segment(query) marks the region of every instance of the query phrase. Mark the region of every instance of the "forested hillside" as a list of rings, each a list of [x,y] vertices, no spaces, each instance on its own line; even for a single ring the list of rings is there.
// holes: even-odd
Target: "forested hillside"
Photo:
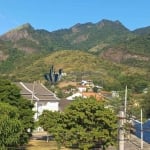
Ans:
[[[81,24],[79,23],[67,29],[61,29],[56,31],[50,32],[43,29],[41,30],[36,30],[28,23],[9,31],[5,34],[0,36],[0,72],[3,77],[8,78],[14,81],[18,81],[22,80],[26,81],[43,80],[44,73],[48,72],[51,65],[53,65],[57,68],[62,68],[68,75],[67,80],[72,79],[70,80],[80,77],[91,79],[98,83],[100,83],[108,89],[118,89],[123,88],[127,83],[131,88],[134,87],[137,91],[143,89],[149,85],[150,69],[150,34],[149,27],[145,28],[141,28],[134,31],[129,30],[118,21],[112,21],[104,19],[97,23],[89,23]]]

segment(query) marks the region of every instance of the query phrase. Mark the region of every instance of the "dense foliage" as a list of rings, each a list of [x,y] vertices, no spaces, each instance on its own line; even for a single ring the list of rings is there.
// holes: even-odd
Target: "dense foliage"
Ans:
[[[32,82],[36,80],[46,81],[44,77],[44,74],[49,72],[51,65],[55,65],[55,68],[60,68],[64,71],[62,72],[67,74],[67,76],[63,77],[62,76],[62,80],[71,81],[75,81],[80,82],[82,79],[87,80],[93,80],[93,82],[98,84],[104,87],[105,90],[123,90],[126,85],[128,85],[128,89],[129,88],[133,90],[133,92],[140,93],[150,84],[149,77],[149,73],[147,69],[141,68],[143,69],[137,68],[135,68],[127,66],[123,66],[119,64],[112,63],[101,59],[97,56],[84,52],[79,51],[63,50],[64,51],[60,51],[54,52],[46,57],[42,58],[39,57],[43,55],[38,56],[34,57],[28,57],[28,61],[24,61],[29,65],[25,67],[27,65],[20,64],[20,66],[15,70],[14,71],[9,78],[14,81],[19,81]],[[31,65],[32,59],[36,59],[36,61],[32,64]]]
[[[145,118],[149,119],[150,117],[150,108],[149,110],[150,106],[150,88],[147,93],[145,93],[143,97],[143,102],[142,100],[141,105],[143,109],[143,113]]]
[[[4,61],[0,62],[0,72],[3,73],[7,73],[15,69],[16,69],[18,62],[21,62],[22,58],[23,60],[24,53],[20,51],[19,51],[16,49],[12,49],[14,48],[10,49],[9,49],[7,53],[7,55],[9,55],[9,57],[7,59],[7,61]]]
[[[78,99],[77,99],[69,105],[67,109],[62,113],[58,112],[52,112],[46,111],[40,116],[39,121],[40,125],[47,131],[55,137],[55,139],[58,143],[58,145],[63,145],[67,147],[74,147],[74,146],[81,149],[87,150],[90,148],[95,147],[98,143],[104,149],[110,145],[114,145],[116,141],[117,131],[117,119],[114,113],[109,109],[104,107],[104,103],[99,101],[95,101],[97,100],[93,98],[90,98],[86,99],[80,98]]]
[[[20,91],[18,87],[14,84],[13,84],[9,81],[0,79],[0,95],[1,109],[6,109],[4,112],[8,112],[2,117],[2,120],[4,116],[8,121],[13,124],[6,124],[5,128],[9,130],[10,134],[14,134],[14,138],[17,137],[18,137],[16,143],[9,141],[9,145],[17,146],[18,145],[22,145],[28,142],[29,139],[32,131],[34,127],[33,116],[34,114],[32,110],[33,106],[33,104],[31,104],[31,102],[25,99],[20,95]],[[18,130],[16,127],[16,130],[14,126],[18,126]],[[12,109],[12,113],[8,111]],[[7,106],[9,108],[11,109],[7,110]],[[8,105],[8,106],[5,104],[6,102]],[[4,137],[0,137],[3,138],[5,138],[5,134]],[[0,124],[1,128],[2,127],[1,125],[3,124]],[[11,128],[14,128],[12,131]],[[31,132],[27,132],[30,130]],[[15,121],[16,119],[16,123]],[[15,134],[16,132],[16,136]],[[5,146],[7,146],[6,144]]]
[[[1,113],[0,118],[0,148],[2,149],[6,149],[8,147],[14,147],[12,146],[20,144],[19,142],[21,134],[22,134],[23,130],[21,120],[19,120],[19,115],[18,110],[17,108],[6,103],[4,103],[0,102],[0,115]]]
[[[32,82],[36,80],[45,81],[43,75],[48,72],[51,65],[53,65],[57,68],[62,68],[67,75],[65,78],[66,81],[80,81],[81,79],[90,80],[103,86],[105,90],[122,90],[127,85],[135,93],[142,93],[144,89],[150,85],[149,75],[150,77],[150,62],[149,64],[150,56],[150,41],[149,28],[144,28],[134,32],[130,31],[118,21],[104,20],[94,23],[77,24],[68,29],[63,29],[51,32],[44,30],[35,30],[30,24],[26,24],[12,31],[7,33],[0,37],[0,73],[7,78],[11,79],[13,81],[19,81]]]

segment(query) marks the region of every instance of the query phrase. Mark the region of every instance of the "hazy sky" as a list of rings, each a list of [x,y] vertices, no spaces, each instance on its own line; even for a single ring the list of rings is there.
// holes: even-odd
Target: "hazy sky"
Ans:
[[[45,29],[49,31],[53,31],[58,29],[69,28],[74,25],[78,23],[82,23],[91,22],[95,23],[101,21],[102,19],[106,19],[114,21],[118,20],[126,27],[131,30],[147,26],[150,26],[150,0],[0,0],[0,35],[25,23],[29,23],[36,29]]]

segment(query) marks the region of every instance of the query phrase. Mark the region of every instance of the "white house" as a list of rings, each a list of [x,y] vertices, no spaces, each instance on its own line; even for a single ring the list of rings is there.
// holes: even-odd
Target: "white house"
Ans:
[[[85,86],[79,86],[77,87],[79,92],[85,92],[87,89],[87,87]]]
[[[41,83],[33,82],[35,83],[28,83],[18,82],[20,83],[15,83],[20,87],[21,91],[21,95],[30,100],[34,105],[33,111],[35,111],[34,119],[37,120],[38,120],[39,115],[41,115],[44,110],[58,111],[59,109],[59,103],[60,99],[58,97],[57,98],[55,94],[50,91]]]
[[[82,97],[82,93],[78,92],[66,98],[68,100],[73,100],[78,97]]]

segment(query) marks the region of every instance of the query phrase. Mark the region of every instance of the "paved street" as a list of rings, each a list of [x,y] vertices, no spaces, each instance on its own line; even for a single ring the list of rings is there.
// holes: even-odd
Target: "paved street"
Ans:
[[[133,135],[131,135],[130,140],[125,141],[124,148],[124,150],[141,150],[141,140],[135,136]],[[150,144],[149,144],[145,142],[143,142],[143,150],[150,150]],[[120,150],[115,147],[110,147],[106,150]]]

